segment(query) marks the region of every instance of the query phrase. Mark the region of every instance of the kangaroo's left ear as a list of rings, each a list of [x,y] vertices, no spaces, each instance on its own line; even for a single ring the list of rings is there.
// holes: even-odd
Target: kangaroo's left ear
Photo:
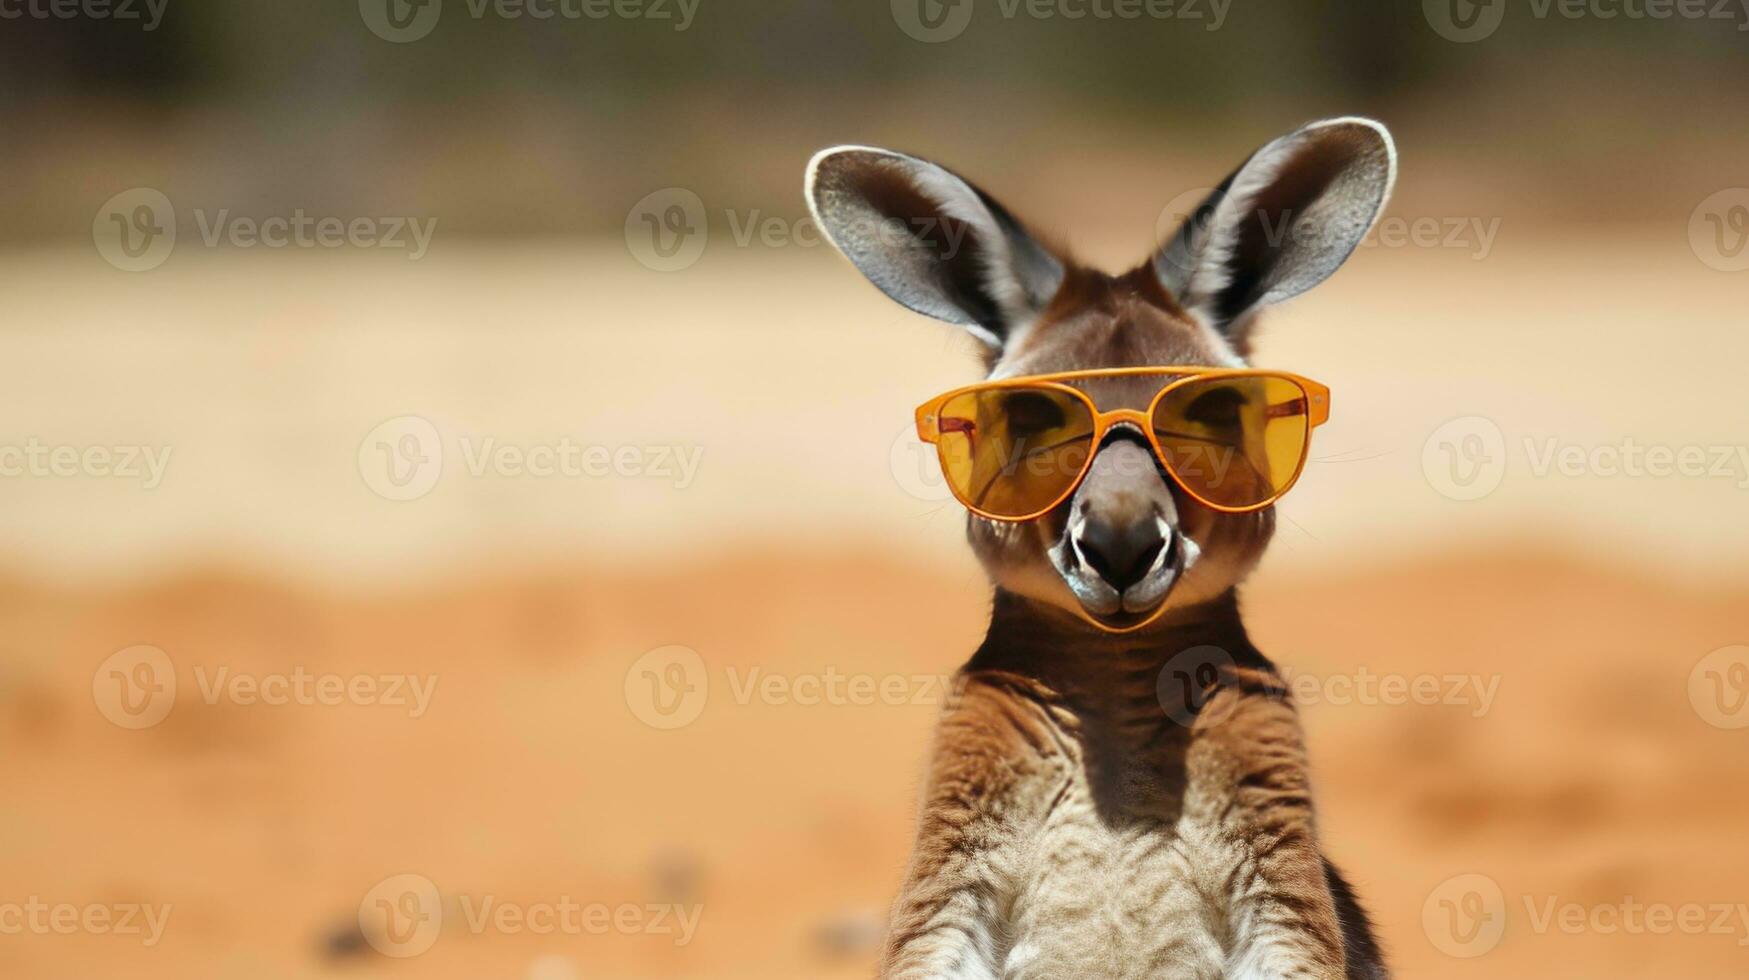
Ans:
[[[1383,125],[1367,118],[1350,117],[1317,121],[1265,145],[1211,194],[1151,261],[1161,280],[1183,305],[1228,337],[1242,354],[1246,351],[1250,322],[1260,309],[1296,296],[1329,277],[1361,243],[1387,202],[1396,177],[1396,152],[1391,136]]]
[[[916,312],[961,325],[998,353],[1019,328],[1037,316],[1054,294],[1065,275],[1061,261],[994,199],[939,165],[891,150],[842,145],[819,152],[808,165],[805,194],[816,222],[831,242],[889,297]]]

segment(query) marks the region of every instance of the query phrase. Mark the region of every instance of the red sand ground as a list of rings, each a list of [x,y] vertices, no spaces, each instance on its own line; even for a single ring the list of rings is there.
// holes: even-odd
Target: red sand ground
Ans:
[[[983,599],[980,584],[879,559],[772,554],[636,580],[592,571],[533,573],[436,593],[339,598],[216,573],[112,592],[53,592],[16,581],[1,589],[0,756],[0,903],[170,903],[161,944],[113,935],[0,935],[0,976],[23,978],[636,978],[826,978],[870,975],[869,922],[878,920],[903,864],[934,705],[805,705],[736,700],[736,685],[752,667],[790,679],[827,673],[905,677],[950,671],[976,643]],[[1695,592],[1546,556],[1491,554],[1386,569],[1337,581],[1264,581],[1247,594],[1248,613],[1265,651],[1324,685],[1368,671],[1405,677],[1479,674],[1498,683],[1491,709],[1477,718],[1478,703],[1306,705],[1327,849],[1358,884],[1401,976],[1724,977],[1749,976],[1749,849],[1742,836],[1749,793],[1749,731],[1712,726],[1690,705],[1688,675],[1707,651],[1749,640],[1749,590]],[[197,679],[222,666],[235,673],[435,674],[439,686],[424,717],[387,706],[205,704]],[[698,903],[703,918],[690,944],[655,935],[545,935],[468,927],[460,904]],[[379,955],[356,936],[359,902],[375,882],[402,872],[427,876],[447,895],[446,928],[430,951],[403,961]],[[163,724],[137,732],[110,725],[94,706],[92,674],[110,652],[139,642],[162,647],[176,664],[179,700]],[[668,643],[696,649],[712,685],[702,714],[687,727],[658,732],[628,707],[626,670],[642,652]],[[1438,950],[1440,883],[1461,873],[1486,875],[1499,885],[1504,937],[1477,959]],[[1616,923],[1617,909],[1730,905],[1721,932],[1651,932]],[[1577,932],[1541,920],[1550,904],[1581,921]]]

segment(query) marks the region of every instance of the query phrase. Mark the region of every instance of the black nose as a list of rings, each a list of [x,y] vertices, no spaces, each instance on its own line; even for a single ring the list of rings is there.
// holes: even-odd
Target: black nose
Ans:
[[[1090,515],[1073,542],[1084,560],[1108,583],[1120,593],[1143,578],[1167,543],[1160,531],[1160,522],[1151,514],[1144,519],[1125,522],[1120,525]]]

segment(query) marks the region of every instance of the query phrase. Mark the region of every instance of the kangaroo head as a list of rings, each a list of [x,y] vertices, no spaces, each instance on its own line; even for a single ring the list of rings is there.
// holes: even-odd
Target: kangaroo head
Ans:
[[[1166,365],[1245,366],[1257,316],[1264,308],[1298,295],[1331,275],[1357,247],[1386,203],[1395,175],[1395,151],[1387,130],[1372,120],[1345,118],[1315,122],[1263,146],[1214,190],[1178,232],[1140,266],[1116,276],[1086,268],[1036,238],[1001,204],[963,179],[934,163],[887,150],[850,146],[822,150],[809,165],[806,193],[814,216],[829,239],[886,295],[915,311],[963,326],[983,343],[991,378],[1075,370]],[[1117,630],[1153,620],[1169,607],[1187,608],[1224,595],[1256,564],[1274,528],[1273,507],[1245,514],[1217,512],[1184,493],[1161,468],[1141,430],[1119,423],[1096,448],[1085,478],[1071,497],[1037,520],[1012,524],[969,515],[969,539],[998,588]],[[1086,388],[1102,409],[1144,409],[1159,385],[1113,377],[1091,381]]]

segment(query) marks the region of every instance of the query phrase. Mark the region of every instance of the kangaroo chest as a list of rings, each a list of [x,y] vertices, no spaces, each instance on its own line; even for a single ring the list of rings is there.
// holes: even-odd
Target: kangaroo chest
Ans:
[[[1227,670],[1188,713],[1171,710],[1169,697],[1142,680],[1160,670],[1114,673],[1123,682],[1086,689],[1002,671],[973,672],[943,717],[913,865],[895,909],[884,976],[906,980],[1079,980],[1083,978],[1335,978],[1344,972],[1341,926],[1316,844],[1299,722],[1270,670],[1236,666]]]
[[[1225,904],[1228,884],[1244,864],[1243,849],[1219,824],[1221,787],[1188,758],[1189,732],[1162,731],[1150,737],[1116,737],[1082,727],[1078,736],[1052,742],[1071,748],[1026,788],[1028,830],[1011,837],[1012,903],[1006,915],[1011,944],[1000,975],[1013,980],[1077,977],[1148,978],[1161,977],[1220,978],[1231,939]]]

